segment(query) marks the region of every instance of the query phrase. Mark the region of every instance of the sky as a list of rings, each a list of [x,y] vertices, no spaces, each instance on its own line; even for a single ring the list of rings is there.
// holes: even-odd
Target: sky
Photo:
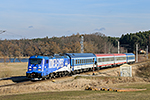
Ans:
[[[140,31],[146,31],[150,30],[150,0],[0,0],[0,39],[30,39],[37,38],[50,37],[48,38],[55,37],[68,36],[79,33],[82,34],[90,34],[96,32],[100,32],[108,36],[117,37],[121,37],[122,34],[133,33]]]

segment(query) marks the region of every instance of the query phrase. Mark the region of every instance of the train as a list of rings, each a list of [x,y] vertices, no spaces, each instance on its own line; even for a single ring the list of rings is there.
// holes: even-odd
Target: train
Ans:
[[[49,78],[49,79],[53,78],[60,77],[77,74],[88,71],[97,70],[99,70],[104,67],[113,67],[127,63],[134,63],[135,61],[135,55],[132,53],[114,54],[103,54],[85,53],[66,53],[62,54],[56,54],[52,56],[45,56],[35,55],[30,57],[28,63],[28,69],[27,67],[26,77],[30,78],[33,80],[38,80],[45,79]]]

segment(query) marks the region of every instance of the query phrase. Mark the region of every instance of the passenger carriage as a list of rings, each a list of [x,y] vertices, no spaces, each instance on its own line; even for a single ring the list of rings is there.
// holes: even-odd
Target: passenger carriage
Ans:
[[[134,63],[135,61],[135,55],[132,53],[126,53],[125,52],[126,56],[127,63]]]
[[[91,53],[67,53],[64,55],[68,55],[70,58],[71,66],[73,74],[74,73],[79,73],[83,71],[87,71],[93,69],[91,68],[96,67],[95,62],[96,62],[96,58],[95,54]]]
[[[123,64],[127,62],[126,59],[126,55],[124,54],[95,54],[97,58],[97,67],[101,68],[104,67],[110,67],[108,66],[113,67],[114,66]]]
[[[100,67],[104,67],[113,66],[115,63],[115,58],[113,54],[95,54],[97,58],[97,67],[102,68]]]
[[[123,64],[127,62],[126,58],[126,54],[114,54],[115,60],[115,65],[119,65]]]

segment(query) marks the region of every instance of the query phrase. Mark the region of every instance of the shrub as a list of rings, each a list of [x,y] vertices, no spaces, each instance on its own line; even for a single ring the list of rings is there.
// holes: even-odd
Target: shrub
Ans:
[[[145,78],[149,78],[150,76],[150,63],[148,63],[148,64],[143,66],[143,67],[138,68],[138,69],[136,73],[137,76]]]

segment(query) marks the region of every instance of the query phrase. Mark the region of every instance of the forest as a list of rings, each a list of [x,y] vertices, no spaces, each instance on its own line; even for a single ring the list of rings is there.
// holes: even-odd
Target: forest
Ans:
[[[122,35],[120,39],[119,39],[121,46],[125,47],[126,48],[128,52],[134,52],[135,51],[135,47],[137,43],[138,44],[138,48],[143,50],[147,50],[146,49],[148,45],[148,50],[150,50],[150,31],[146,31],[142,32],[141,31],[134,33],[129,33],[131,34],[127,33],[126,35]]]
[[[60,53],[80,53],[81,51],[81,47],[80,43],[81,39],[81,35],[85,36],[84,37],[84,52],[87,53],[117,53],[118,41],[120,42],[120,46],[121,46],[120,50],[122,53],[127,52],[134,52],[135,50],[135,44],[138,43],[140,49],[145,49],[147,45],[149,45],[150,31],[144,31],[146,32],[129,33],[131,34],[122,35],[121,38],[117,37],[113,37],[107,36],[99,32],[97,32],[90,34],[81,34],[77,33],[70,36],[54,37],[48,38],[48,36],[47,36],[43,38],[28,39],[12,40],[0,40],[0,56],[3,57],[15,57],[13,58],[20,57],[28,57],[34,55],[43,55],[47,56]]]

